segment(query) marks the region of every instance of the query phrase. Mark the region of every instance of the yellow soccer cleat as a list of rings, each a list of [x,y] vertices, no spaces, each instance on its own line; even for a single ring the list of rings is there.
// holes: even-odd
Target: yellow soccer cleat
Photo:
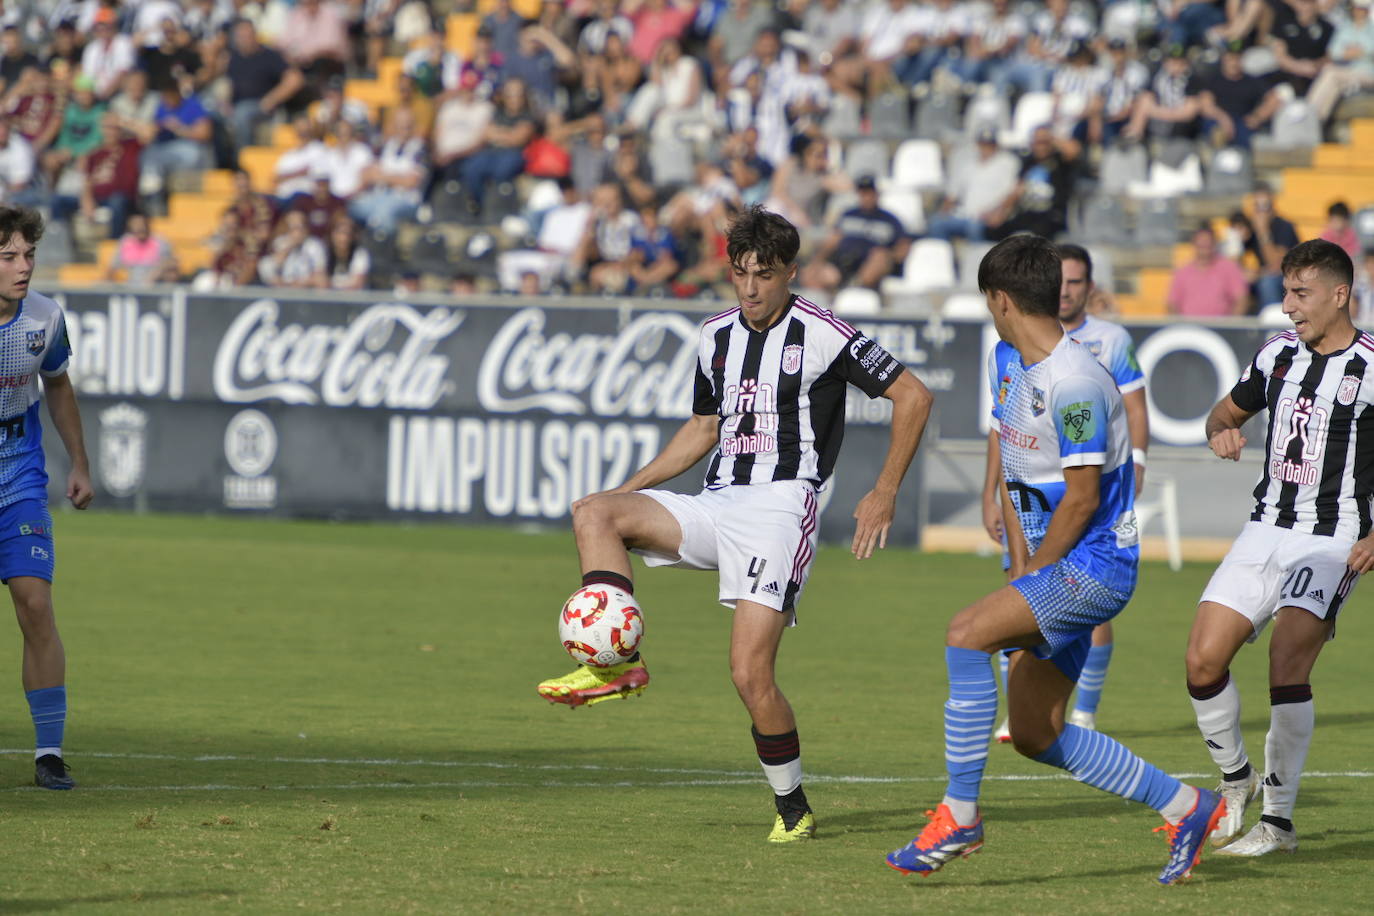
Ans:
[[[540,696],[551,702],[575,707],[594,704],[606,700],[621,698],[642,693],[650,680],[643,659],[602,668],[583,665],[567,675],[541,682],[537,688]]]
[[[812,811],[804,811],[790,810],[786,812],[777,814],[773,828],[768,837],[768,843],[789,843],[812,839],[815,832],[815,821]]]

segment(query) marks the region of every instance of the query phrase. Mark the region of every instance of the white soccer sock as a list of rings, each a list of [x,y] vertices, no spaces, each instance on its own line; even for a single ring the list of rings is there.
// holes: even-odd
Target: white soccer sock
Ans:
[[[1228,673],[1224,678],[1224,685],[1219,690],[1213,685],[1201,688],[1188,685],[1199,729],[1214,761],[1223,773],[1231,773],[1241,769],[1249,762],[1240,728],[1241,701],[1239,692]]]
[[[62,753],[61,747],[40,747],[35,749],[35,760],[45,756],[51,755],[61,757]]]
[[[801,785],[803,776],[801,762],[798,758],[780,765],[761,764],[767,780],[776,795],[785,795],[789,794]]]
[[[948,806],[957,824],[961,826],[972,826],[978,819],[978,806],[976,801],[955,799],[946,795],[942,800],[943,805]]]
[[[1271,689],[1271,724],[1265,743],[1264,815],[1275,816],[1291,820],[1293,813],[1303,768],[1314,729],[1314,708],[1309,685],[1290,686]],[[1288,698],[1306,696],[1306,700]]]

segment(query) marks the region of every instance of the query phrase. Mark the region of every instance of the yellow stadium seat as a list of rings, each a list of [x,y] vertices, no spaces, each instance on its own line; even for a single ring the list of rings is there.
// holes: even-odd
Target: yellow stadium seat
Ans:
[[[446,45],[447,49],[459,55],[465,61],[471,57],[475,35],[480,23],[479,16],[472,14],[454,14],[447,17],[446,24]]]
[[[100,264],[75,263],[59,266],[58,275],[59,283],[64,286],[88,286],[100,284],[103,280],[104,274],[104,267]]]
[[[403,57],[387,57],[379,60],[377,81],[386,86],[395,87],[403,69]]]
[[[267,192],[275,186],[275,165],[283,150],[264,147],[247,147],[239,153],[240,166],[248,172],[252,178],[252,184],[255,190]]]
[[[1139,273],[1137,279],[1137,298],[1140,300],[1138,304],[1142,310],[1136,314],[1162,315],[1167,313],[1167,298],[1172,280],[1173,270],[1166,268],[1144,268]]]
[[[205,171],[202,176],[202,193],[209,194],[230,195],[233,190],[233,173],[225,168]]]

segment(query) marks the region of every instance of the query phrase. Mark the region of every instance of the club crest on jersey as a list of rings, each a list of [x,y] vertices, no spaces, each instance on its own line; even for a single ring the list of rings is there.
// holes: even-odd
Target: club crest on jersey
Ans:
[[[1091,341],[1086,344],[1092,355],[1096,358],[1100,357],[1102,350],[1102,341]]]
[[[1009,375],[1003,375],[998,388],[997,395],[997,402],[999,407],[1005,404],[1009,391],[1012,379]]]
[[[28,352],[32,354],[38,354],[44,349],[46,341],[46,329],[38,329],[40,330],[26,332],[26,343]]]
[[[1336,395],[1336,402],[1344,406],[1349,406],[1354,402],[1359,390],[1361,383],[1360,377],[1354,376],[1345,376],[1342,380],[1338,388]]]
[[[1038,388],[1032,387],[1031,408],[1033,415],[1037,417],[1043,415],[1046,409],[1045,398],[1045,392]]]
[[[803,356],[803,345],[798,344],[786,345],[783,350],[781,366],[784,373],[789,375],[796,374],[801,368]]]

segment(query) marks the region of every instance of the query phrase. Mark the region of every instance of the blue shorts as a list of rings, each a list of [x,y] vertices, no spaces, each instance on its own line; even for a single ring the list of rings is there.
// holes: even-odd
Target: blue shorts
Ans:
[[[1095,627],[1114,618],[1128,603],[1134,588],[1134,576],[1120,583],[1124,588],[1105,583],[1085,572],[1071,554],[1053,565],[1024,575],[1010,583],[1026,598],[1046,643],[1030,648],[1038,657],[1051,660],[1072,681],[1077,681],[1091,644],[1091,634]]]
[[[42,500],[22,500],[0,509],[0,583],[5,583],[13,577],[32,576],[52,582],[55,560],[52,520],[46,502]]]

